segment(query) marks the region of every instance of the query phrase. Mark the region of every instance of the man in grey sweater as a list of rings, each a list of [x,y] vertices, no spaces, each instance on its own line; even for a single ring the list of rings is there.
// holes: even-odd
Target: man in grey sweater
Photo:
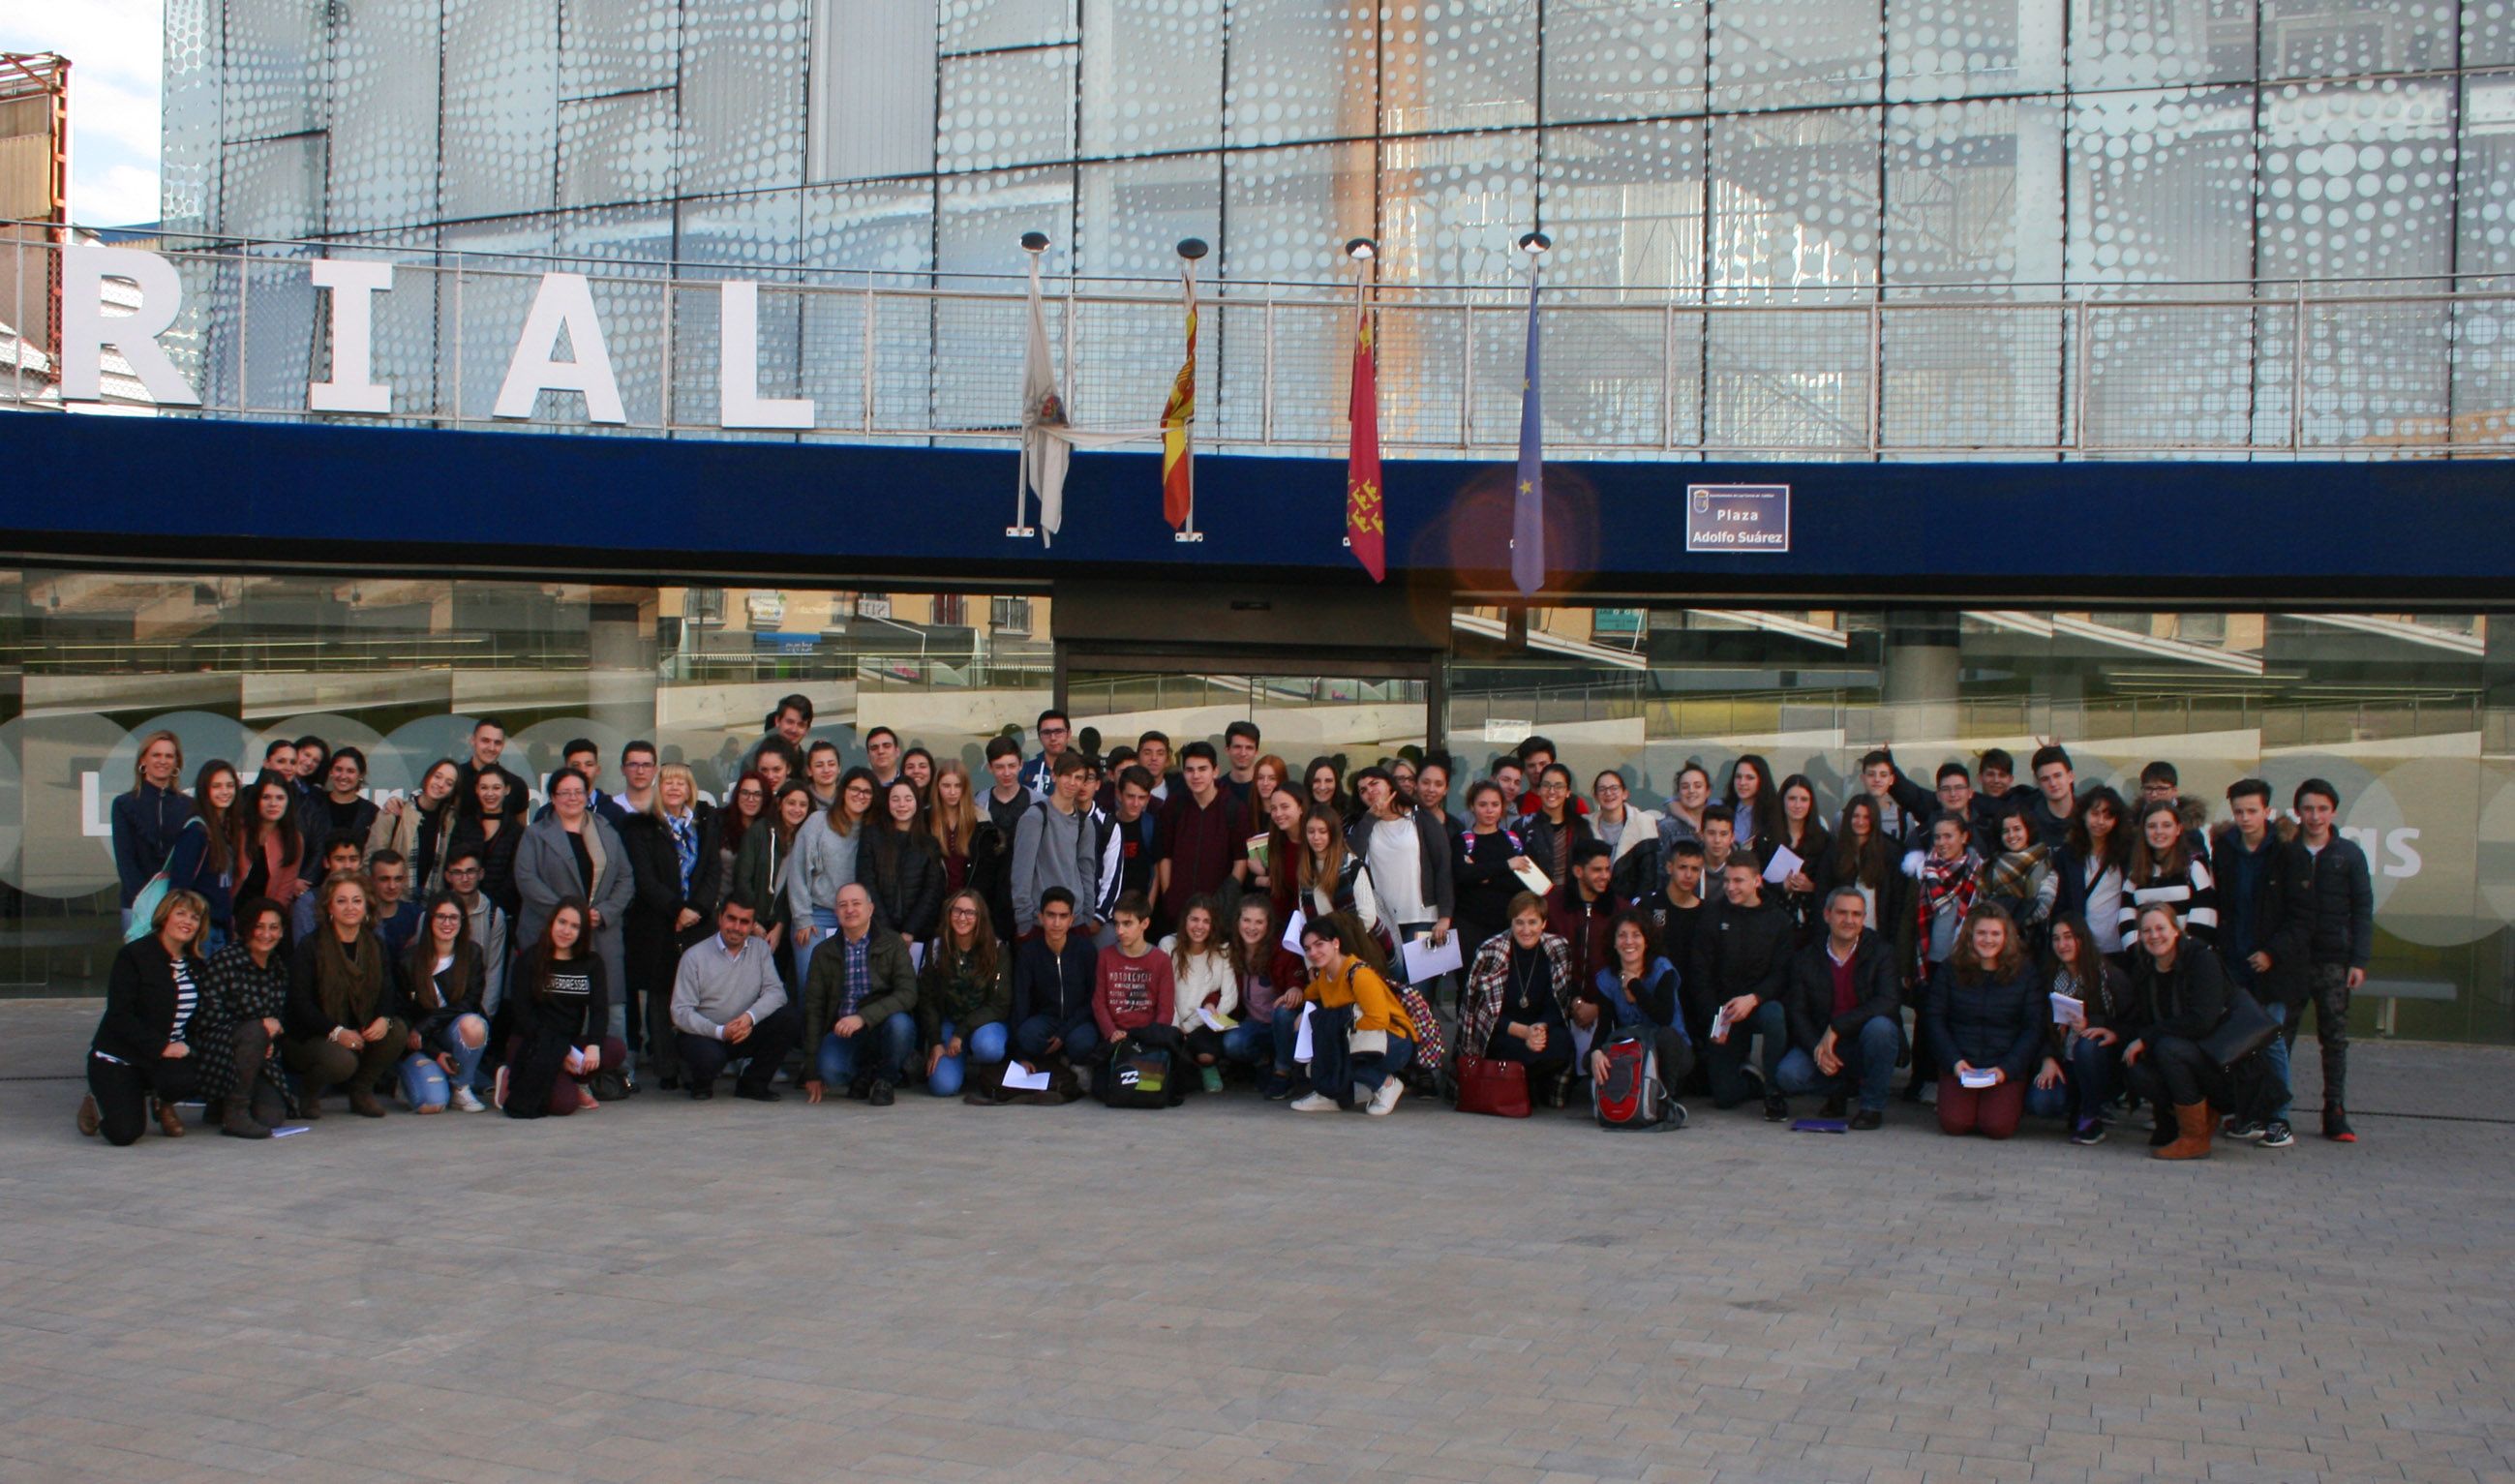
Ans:
[[[1101,903],[1103,854],[1087,797],[1089,765],[1078,752],[1059,753],[1053,763],[1053,787],[1048,799],[1024,814],[1016,828],[1011,860],[1011,890],[1017,934],[1027,936],[1035,928],[1041,895],[1051,886],[1065,886],[1077,902],[1075,933],[1087,939],[1096,938],[1108,917]]]
[[[718,911],[718,933],[688,948],[680,960],[669,1010],[690,1095],[695,1101],[712,1099],[715,1078],[736,1057],[749,1058],[735,1088],[737,1097],[772,1103],[781,1097],[768,1084],[801,1034],[801,1015],[787,998],[765,940],[758,935],[756,906],[739,891],[727,894]]]

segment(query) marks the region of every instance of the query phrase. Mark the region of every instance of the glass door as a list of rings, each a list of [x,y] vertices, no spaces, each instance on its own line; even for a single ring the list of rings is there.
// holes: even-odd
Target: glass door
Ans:
[[[1269,665],[1243,655],[1228,665],[1105,656],[1072,656],[1062,670],[1062,697],[1083,747],[1099,755],[1156,729],[1172,739],[1174,754],[1192,740],[1208,740],[1220,752],[1225,728],[1234,721],[1249,721],[1259,728],[1262,752],[1283,756],[1297,775],[1313,757],[1336,758],[1348,771],[1409,751],[1419,757],[1428,738],[1427,723],[1438,680],[1424,666],[1318,666]]]

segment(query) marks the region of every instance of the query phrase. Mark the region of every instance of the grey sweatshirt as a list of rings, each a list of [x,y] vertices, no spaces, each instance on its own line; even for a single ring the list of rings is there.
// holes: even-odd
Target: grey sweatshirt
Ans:
[[[1097,917],[1099,867],[1089,809],[1069,814],[1045,802],[1023,815],[1016,829],[1011,863],[1011,893],[1017,932],[1027,934],[1036,922],[1041,895],[1051,886],[1063,886],[1075,895],[1077,924]]]

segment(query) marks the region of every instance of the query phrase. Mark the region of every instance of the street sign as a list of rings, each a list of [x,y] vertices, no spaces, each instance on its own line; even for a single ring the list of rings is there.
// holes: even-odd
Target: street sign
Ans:
[[[1690,553],[1787,553],[1790,549],[1790,485],[1733,485],[1696,484],[1686,486],[1686,550]]]

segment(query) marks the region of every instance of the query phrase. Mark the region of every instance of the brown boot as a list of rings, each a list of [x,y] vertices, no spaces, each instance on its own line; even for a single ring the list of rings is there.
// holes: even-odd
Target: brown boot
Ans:
[[[371,1089],[361,1085],[353,1085],[349,1095],[350,1104],[353,1112],[359,1116],[370,1118],[382,1118],[386,1116],[386,1110]]]
[[[182,1137],[186,1133],[175,1103],[163,1100],[153,1100],[156,1120],[161,1131],[167,1137]]]
[[[76,1114],[76,1126],[81,1135],[96,1136],[101,1129],[101,1112],[95,1097],[91,1094],[83,1097]]]
[[[240,1095],[224,1100],[224,1106],[216,1111],[220,1134],[224,1135],[249,1139],[268,1139],[272,1131],[253,1117],[249,1097]]]
[[[2153,1151],[2155,1158],[2169,1160],[2206,1159],[2210,1153],[2211,1134],[2210,1110],[2205,1102],[2187,1105],[2175,1105],[2172,1110],[2180,1134],[2173,1142]]]

